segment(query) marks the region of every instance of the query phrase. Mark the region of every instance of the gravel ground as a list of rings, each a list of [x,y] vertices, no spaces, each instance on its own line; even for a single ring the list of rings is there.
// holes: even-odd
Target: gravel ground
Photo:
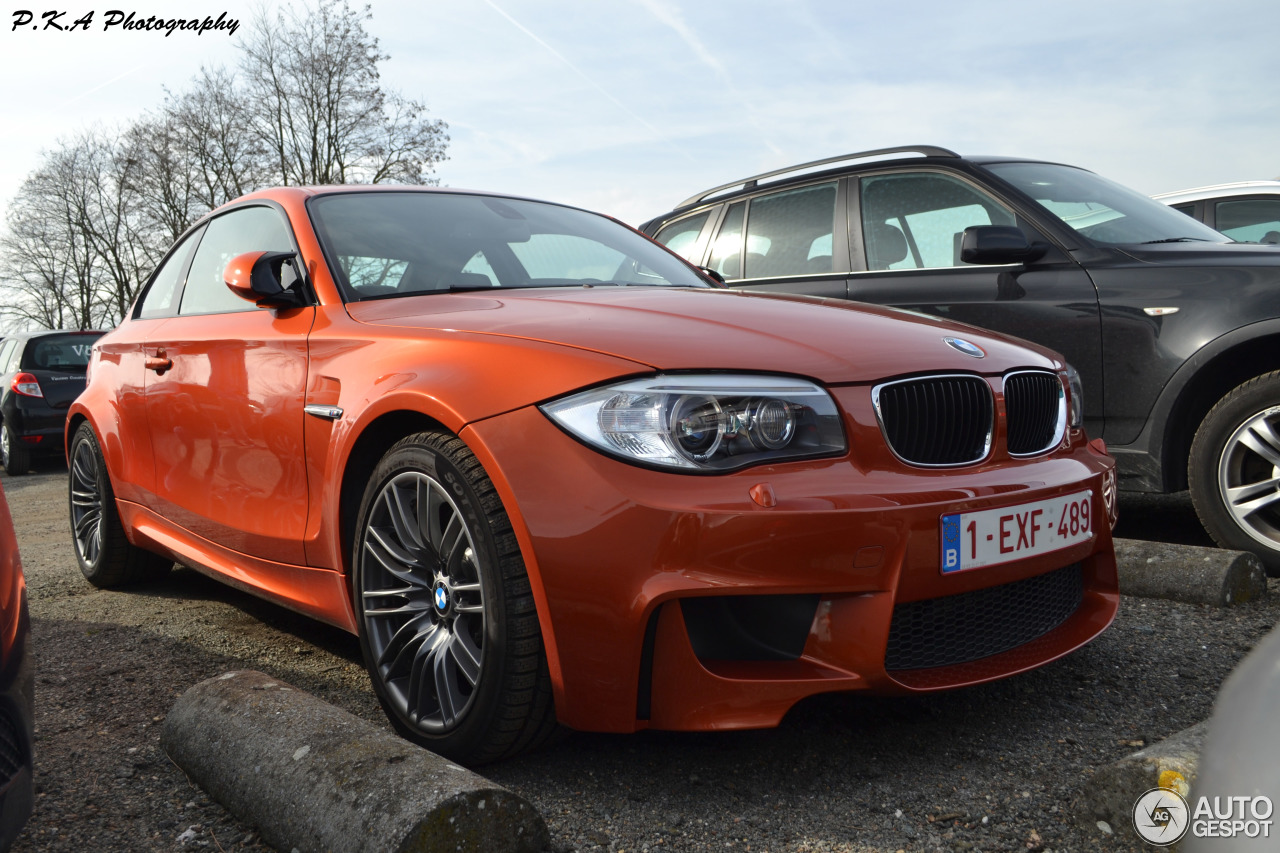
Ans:
[[[775,731],[708,734],[574,735],[545,751],[484,769],[487,776],[532,800],[549,823],[554,853],[576,850],[646,851],[1108,851],[1136,849],[1099,831],[1092,816],[1078,814],[1074,801],[1092,773],[1107,763],[1208,717],[1219,683],[1276,621],[1280,599],[1273,579],[1272,600],[1227,611],[1141,599],[1126,599],[1114,627],[1083,651],[1040,671],[995,684],[926,698],[819,697],[800,704]],[[268,850],[257,834],[210,800],[164,755],[159,745],[161,723],[174,698],[193,684],[231,668],[253,668],[285,680],[380,725],[387,725],[367,684],[354,638],[180,569],[160,583],[126,592],[96,591],[78,574],[66,523],[65,470],[53,466],[28,477],[2,478],[16,526],[28,583],[37,670],[36,810],[14,851]]]

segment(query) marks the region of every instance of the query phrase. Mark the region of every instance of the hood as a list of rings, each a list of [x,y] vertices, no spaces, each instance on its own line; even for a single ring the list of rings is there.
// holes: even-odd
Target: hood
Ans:
[[[1280,244],[1183,242],[1131,245],[1121,248],[1122,252],[1140,262],[1174,266],[1249,266],[1274,267],[1280,270]]]
[[[356,321],[376,325],[493,334],[573,347],[637,362],[659,370],[717,370],[784,373],[809,377],[828,384],[872,381],[922,371],[953,370],[994,374],[1013,367],[1054,367],[1054,360],[1047,350],[975,328],[897,310],[839,300],[709,289],[610,287],[577,287],[413,296],[347,304],[347,310]],[[977,344],[987,355],[980,359],[966,355],[944,342],[950,336]]]

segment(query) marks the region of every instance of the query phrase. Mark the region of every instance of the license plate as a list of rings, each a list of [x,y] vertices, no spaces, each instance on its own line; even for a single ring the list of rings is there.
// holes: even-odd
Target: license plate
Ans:
[[[941,516],[942,561],[941,568],[943,574],[996,565],[1062,549],[1092,539],[1095,521],[1092,511],[1092,491],[1084,491],[1071,495],[1007,507]]]

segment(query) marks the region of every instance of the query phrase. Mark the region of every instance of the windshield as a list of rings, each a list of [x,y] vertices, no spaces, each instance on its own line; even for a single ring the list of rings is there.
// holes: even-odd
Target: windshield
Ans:
[[[1073,167],[1042,163],[1000,163],[986,166],[989,170],[1024,192],[1089,240],[1100,245],[1117,245],[1189,241],[1230,242],[1227,237],[1184,214],[1146,196],[1087,171]]]
[[[707,286],[691,268],[644,237],[603,216],[552,204],[486,196],[436,192],[363,192],[321,196],[309,202],[309,210],[337,280],[349,301],[437,292],[581,285]]]

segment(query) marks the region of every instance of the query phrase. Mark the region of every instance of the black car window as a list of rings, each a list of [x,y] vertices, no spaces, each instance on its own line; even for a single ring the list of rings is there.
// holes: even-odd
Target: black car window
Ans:
[[[757,197],[751,200],[747,220],[745,269],[743,277],[750,278],[833,272],[832,241],[836,199],[836,182],[831,182]]]
[[[746,202],[739,202],[732,205],[726,214],[714,241],[708,265],[727,279],[741,278],[743,225],[745,217]]]
[[[862,227],[868,270],[939,268],[962,266],[960,248],[963,231],[970,226],[1016,225],[1015,215],[990,196],[964,181],[939,173],[895,173],[864,178],[861,183]]]
[[[22,358],[21,368],[33,370],[57,370],[69,372],[83,372],[89,363],[93,344],[101,334],[68,334],[64,335],[47,335],[29,341]]]
[[[196,251],[181,299],[179,315],[222,313],[254,310],[253,304],[235,295],[226,285],[223,274],[227,265],[237,255],[254,251],[294,251],[290,233],[280,213],[270,207],[248,207],[233,210],[210,221]]]
[[[665,226],[658,231],[654,239],[691,262],[698,263],[704,250],[703,246],[698,239],[712,211],[706,211],[699,214],[681,219]]]
[[[200,230],[189,236],[171,253],[154,275],[139,307],[137,317],[145,319],[172,316],[177,313],[179,296],[187,263],[194,248],[199,240]]]
[[[1216,204],[1215,229],[1239,242],[1251,242],[1280,243],[1280,199],[1247,199],[1220,202]]]

